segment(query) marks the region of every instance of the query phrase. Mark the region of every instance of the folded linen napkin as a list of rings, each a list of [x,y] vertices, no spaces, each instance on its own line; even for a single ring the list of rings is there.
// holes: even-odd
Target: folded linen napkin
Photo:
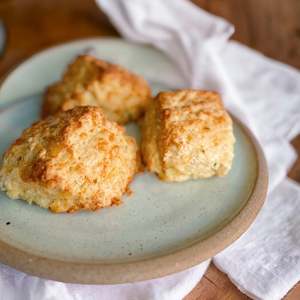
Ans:
[[[152,299],[163,300],[182,299],[199,281],[207,269],[209,262],[207,262],[183,272],[153,280],[136,283],[113,285],[90,285],[70,284],[33,277],[4,265],[0,265],[0,299],[3,300],[121,300],[125,299],[132,300],[148,300]]]
[[[270,179],[270,192],[266,204],[253,225],[239,240],[214,258],[214,262],[222,271],[226,272],[237,287],[254,299],[280,299],[300,278],[300,217],[297,209],[300,202],[300,186],[285,178],[287,171],[295,159],[295,154],[289,142],[300,130],[300,90],[300,75],[296,70],[266,58],[258,53],[228,39],[233,31],[233,27],[225,21],[209,14],[190,3],[183,0],[162,1],[158,0],[116,0],[112,1],[96,0],[99,5],[124,37],[133,41],[151,44],[159,48],[171,57],[180,71],[181,77],[165,78],[163,74],[156,74],[155,81],[161,81],[173,87],[191,87],[217,90],[221,93],[227,107],[251,127],[257,135],[265,151],[269,165]],[[205,271],[209,262],[205,263],[186,271],[159,279],[139,283],[111,286],[86,286],[60,283],[29,276],[4,266],[0,267],[0,299],[78,299],[180,299],[190,291],[200,279]]]
[[[5,41],[6,37],[4,25],[1,19],[0,20],[0,57],[1,57],[4,51],[5,47]]]
[[[300,204],[300,186],[286,178],[287,172],[295,160],[296,154],[289,141],[300,132],[300,73],[293,68],[274,61],[236,42],[228,40],[234,28],[224,20],[209,14],[187,1],[182,0],[164,1],[118,0],[112,1],[96,0],[100,7],[108,16],[117,29],[125,38],[137,42],[151,44],[165,52],[174,62],[182,74],[182,81],[176,84],[178,88],[182,86],[217,90],[221,93],[227,108],[251,127],[262,145],[265,152],[269,168],[270,180],[268,199],[258,218],[247,233],[235,243],[214,258],[214,263],[229,276],[239,289],[253,298],[274,300],[282,298],[300,278],[300,218],[297,208]],[[164,81],[163,74],[159,74],[157,80]],[[167,79],[172,83],[172,78]]]

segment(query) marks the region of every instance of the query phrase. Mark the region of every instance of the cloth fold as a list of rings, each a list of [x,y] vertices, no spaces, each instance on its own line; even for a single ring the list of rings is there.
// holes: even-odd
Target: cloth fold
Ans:
[[[254,299],[281,299],[300,278],[300,219],[299,215],[300,195],[299,185],[286,178],[287,172],[295,160],[296,154],[289,141],[300,132],[300,75],[297,70],[270,59],[240,44],[229,39],[234,30],[232,25],[223,19],[209,14],[187,1],[183,0],[162,1],[158,0],[116,0],[112,1],[96,0],[100,8],[107,14],[111,21],[124,38],[137,42],[150,44],[160,49],[170,57],[180,72],[180,76],[174,74],[174,78],[165,78],[163,73],[157,75],[156,81],[172,83],[175,88],[189,87],[215,90],[220,92],[227,108],[237,116],[253,130],[264,149],[268,163],[270,178],[269,194],[265,205],[251,228],[235,243],[216,256],[213,260],[217,267],[228,275],[234,284],[242,291]],[[5,299],[19,299],[10,290],[13,286],[24,299],[130,299],[182,299],[195,285],[203,275],[209,263],[209,261],[189,270],[163,278],[145,282],[113,286],[86,286],[66,284],[40,279],[23,274],[4,266],[0,267],[0,299],[6,295]],[[35,290],[37,295],[30,293],[31,289]]]
[[[197,84],[196,81],[201,70],[198,67],[199,60],[203,61],[201,55],[208,48],[221,48],[234,31],[233,26],[221,18],[215,17],[204,11],[201,11],[201,16],[199,19],[199,11],[191,2],[179,0],[169,1],[146,1],[132,0],[128,1],[116,0],[114,1],[96,1],[108,15],[118,31],[125,37],[135,42],[149,43],[166,52],[178,67],[181,71],[184,78],[184,85],[193,86]],[[171,43],[172,49],[168,48]],[[193,55],[197,52],[197,56]]]
[[[202,277],[209,265],[209,261],[197,266],[183,272],[161,278],[142,282],[116,285],[91,285],[69,284],[40,278],[28,275],[17,271],[7,266],[0,264],[0,299],[7,300],[86,300],[150,300],[154,299],[161,300],[177,300],[181,299],[193,289]]]
[[[299,185],[288,179],[284,179],[270,194],[263,209],[250,229],[237,241],[215,257],[213,261],[217,267],[228,275],[233,283],[243,292],[254,299],[281,299],[300,279],[300,219],[295,212],[299,212],[300,208],[300,190]]]

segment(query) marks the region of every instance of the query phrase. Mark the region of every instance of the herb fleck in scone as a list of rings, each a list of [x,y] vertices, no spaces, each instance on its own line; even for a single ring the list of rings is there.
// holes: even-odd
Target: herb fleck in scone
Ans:
[[[21,136],[5,153],[0,172],[0,187],[13,199],[21,198],[31,203],[33,202],[44,208],[48,208],[54,212],[72,212],[80,209],[93,210],[118,203],[138,169],[137,145],[134,139],[126,135],[123,127],[107,119],[99,107],[76,107],[74,109],[56,114],[34,124],[23,132]]]
[[[234,154],[234,144],[235,140],[232,127],[232,120],[224,108],[219,95],[213,92],[194,90],[181,90],[172,92],[160,92],[147,110],[142,126],[142,143],[141,148],[144,162],[148,170],[156,173],[163,181],[182,181],[190,179],[203,178],[214,176],[223,176],[227,174],[231,167]]]
[[[122,124],[138,119],[144,112],[151,98],[151,91],[147,82],[141,77],[128,71],[122,67],[100,60],[88,55],[83,55],[76,58],[74,62],[69,65],[62,79],[48,88],[45,95],[42,112],[43,117],[50,115],[62,110],[64,111],[72,108],[76,106],[97,106],[101,107],[109,119]]]

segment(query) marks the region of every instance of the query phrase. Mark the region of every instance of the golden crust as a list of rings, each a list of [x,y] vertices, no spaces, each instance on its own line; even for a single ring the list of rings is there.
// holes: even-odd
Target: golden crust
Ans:
[[[226,175],[231,168],[233,157],[233,148],[235,140],[233,134],[231,118],[225,110],[219,95],[213,92],[194,90],[180,90],[173,92],[160,92],[147,110],[142,127],[142,142],[141,147],[143,159],[149,171],[157,173],[162,180],[169,181],[182,181],[190,179],[211,177],[215,175],[220,176]]]
[[[138,119],[144,112],[151,98],[151,91],[147,82],[141,77],[132,73],[121,67],[95,58],[88,55],[81,55],[74,60],[68,67],[61,81],[54,84],[48,88],[45,94],[42,112],[43,117],[54,114],[61,110],[67,110],[77,106],[100,106],[104,111],[108,118],[121,124],[124,124],[130,121]]]
[[[134,138],[125,135],[124,128],[107,119],[99,107],[75,107],[67,112],[61,112],[36,123],[24,131],[19,139],[6,151],[0,171],[0,187],[7,192],[8,196],[14,199],[19,198],[35,203],[54,212],[72,212],[80,209],[93,210],[119,203],[122,195],[128,190],[128,186],[138,169],[137,145]]]

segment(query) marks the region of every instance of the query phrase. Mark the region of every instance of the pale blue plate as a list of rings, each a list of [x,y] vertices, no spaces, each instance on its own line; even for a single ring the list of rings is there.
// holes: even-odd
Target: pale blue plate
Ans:
[[[172,273],[194,265],[215,254],[242,234],[251,223],[263,203],[267,182],[266,169],[262,153],[248,131],[235,122],[234,127],[234,134],[236,138],[235,155],[232,169],[228,175],[222,178],[214,178],[177,183],[165,183],[148,173],[141,174],[136,177],[131,186],[134,194],[130,197],[124,197],[124,205],[93,212],[81,212],[74,214],[53,214],[43,209],[20,200],[10,200],[4,193],[0,193],[0,260],[24,271],[49,278],[71,282],[92,283],[113,283],[147,279]],[[163,54],[151,48],[129,44],[121,40],[105,39],[96,39],[77,42],[53,48],[35,56],[18,67],[3,83],[0,94],[3,105],[21,97],[42,91],[44,87],[57,78],[67,63],[77,54],[88,47],[96,49],[98,55],[113,61],[117,56],[117,61],[151,79],[154,66],[166,73],[174,71],[173,67]],[[19,133],[40,117],[41,96],[35,96],[14,104],[0,112],[0,154],[21,134]],[[129,131],[135,135],[138,131],[135,125],[130,125]],[[159,90],[159,83],[154,86]]]

